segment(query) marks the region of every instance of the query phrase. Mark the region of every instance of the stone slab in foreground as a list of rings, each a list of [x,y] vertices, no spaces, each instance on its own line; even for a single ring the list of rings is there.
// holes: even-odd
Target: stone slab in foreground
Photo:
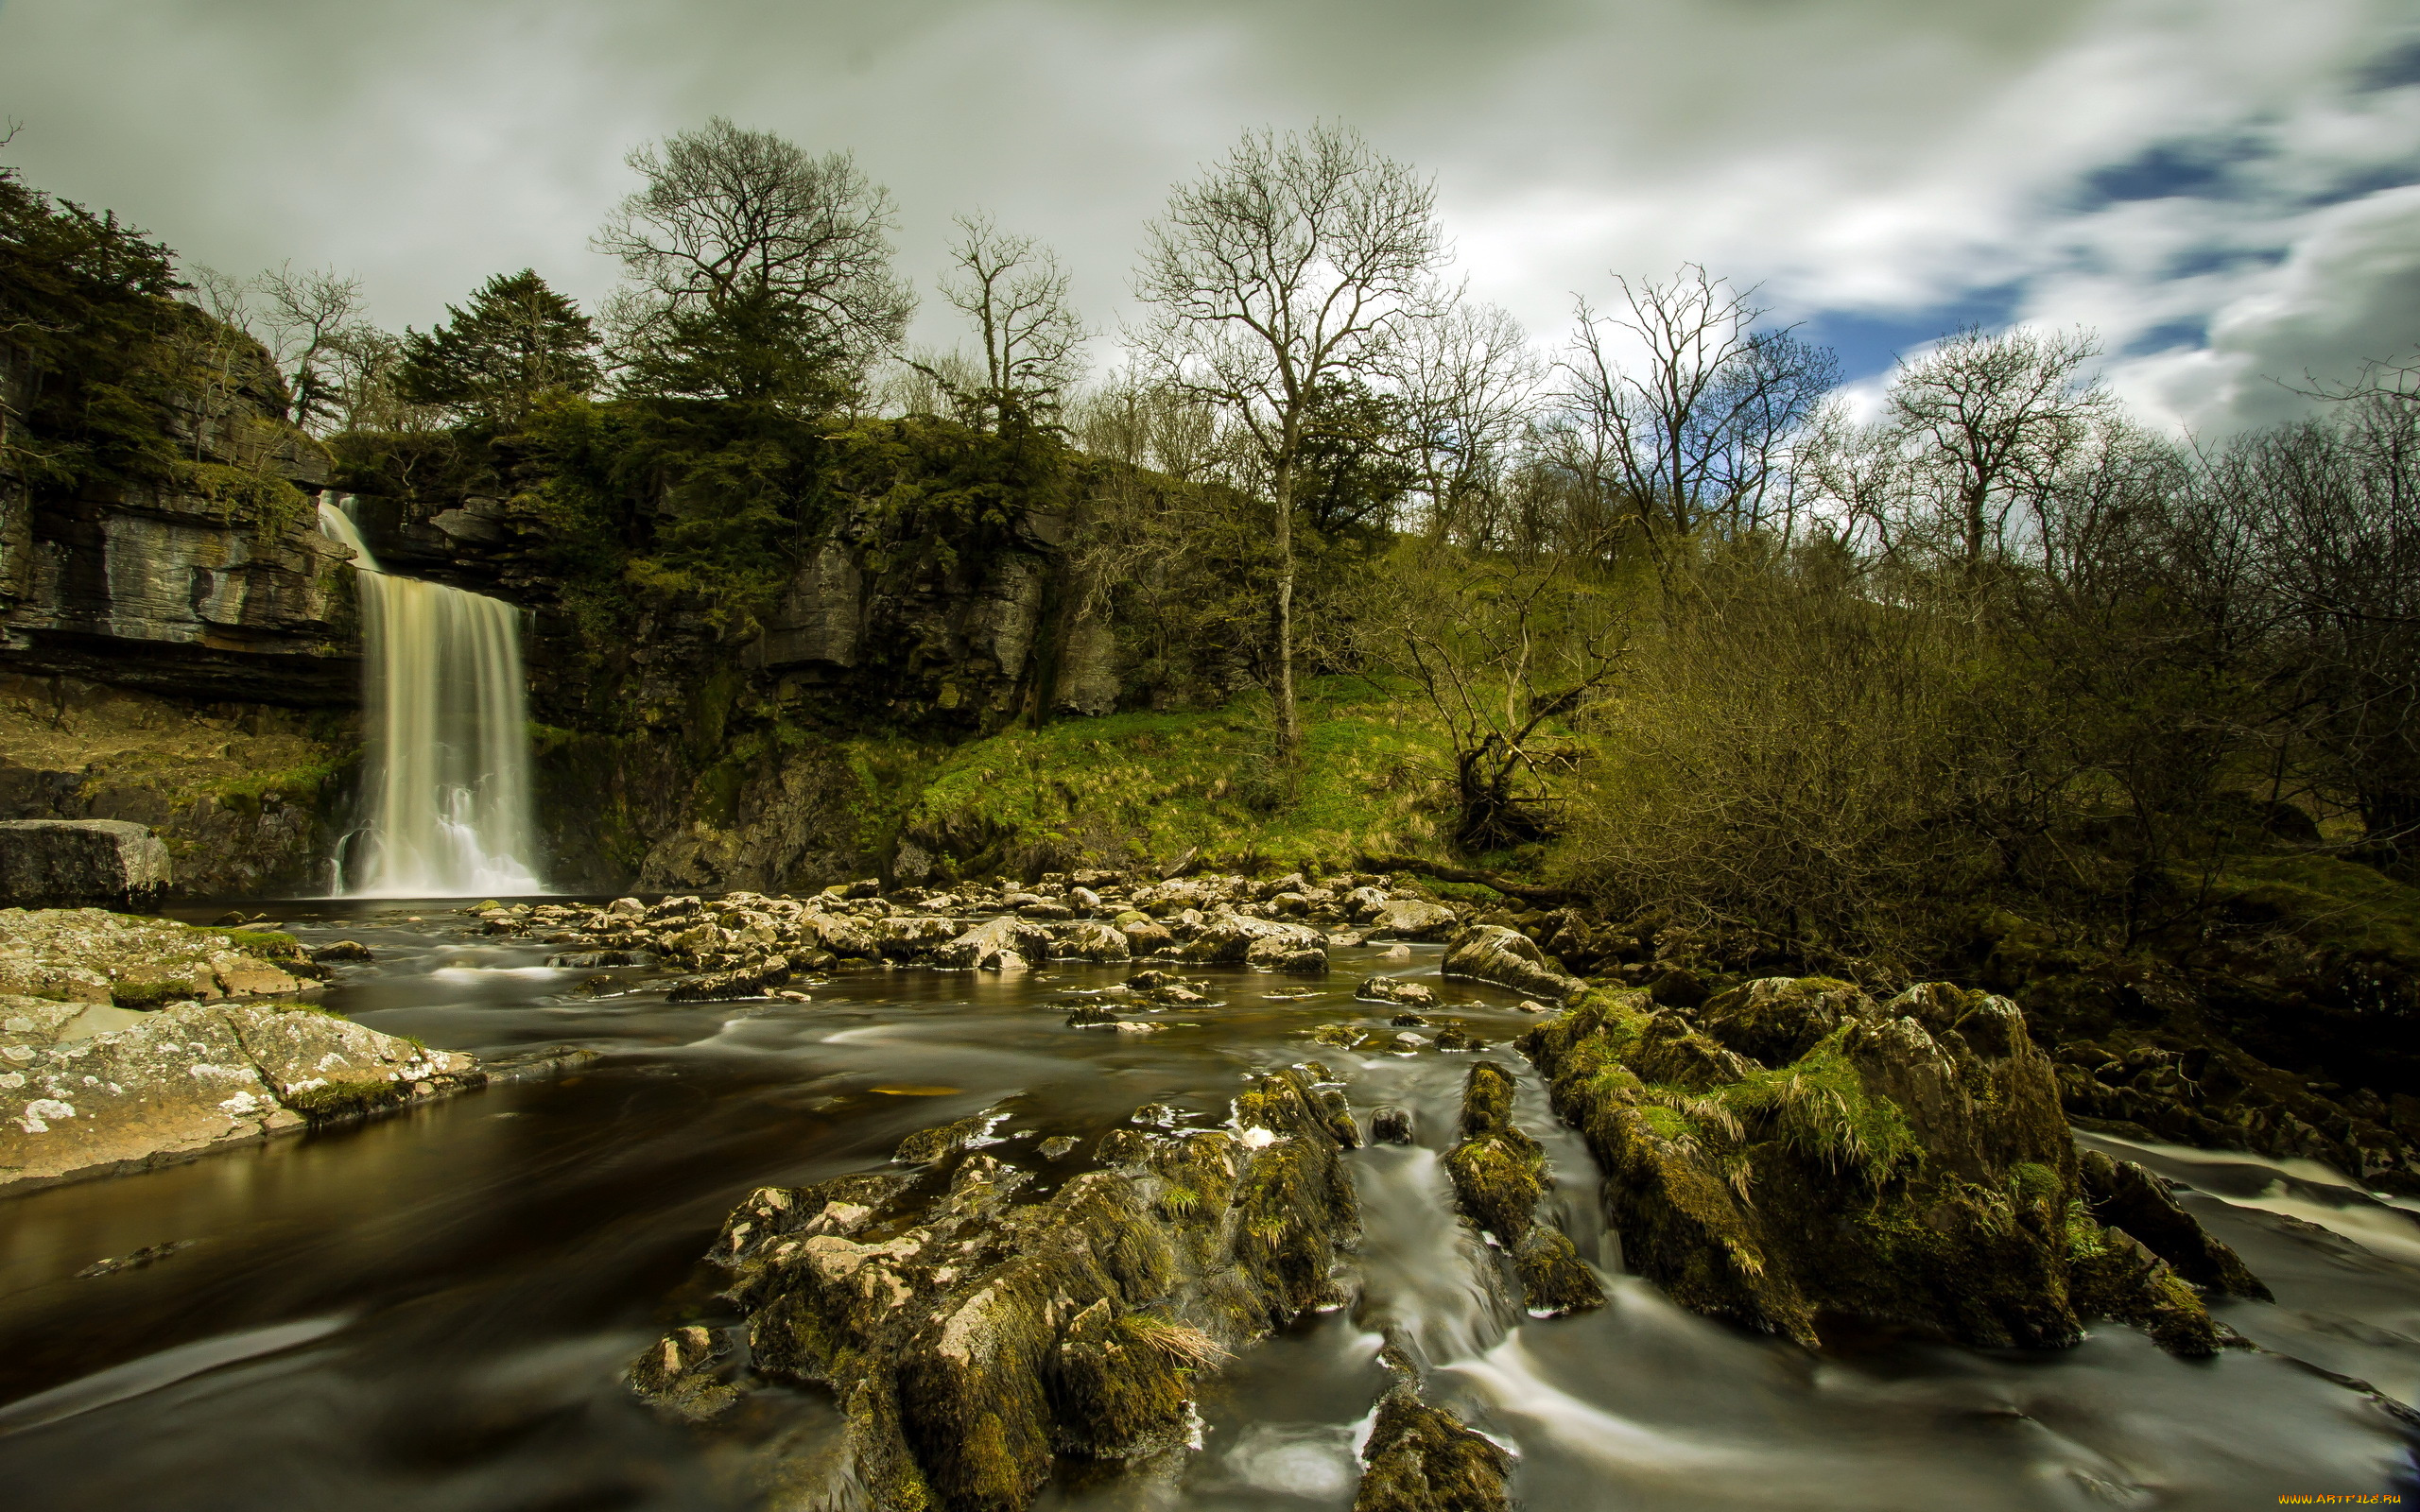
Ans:
[[[0,1002],[0,1188],[145,1169],[310,1125],[339,1122],[478,1085],[486,1079],[474,1057],[432,1050],[318,1011],[262,1005],[183,1003],[153,1014],[13,997]]]
[[[32,820],[0,821],[0,905],[26,908],[73,908],[91,906],[141,910],[156,907],[171,881],[167,846],[144,825],[119,820]]]

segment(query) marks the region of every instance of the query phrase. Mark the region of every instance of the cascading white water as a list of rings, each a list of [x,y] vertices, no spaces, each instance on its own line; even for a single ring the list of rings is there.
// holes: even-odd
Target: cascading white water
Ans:
[[[323,534],[354,549],[364,642],[367,782],[363,821],[337,860],[336,891],[348,897],[426,897],[527,894],[544,890],[537,874],[518,616],[513,606],[465,590],[384,574],[347,513],[322,503],[319,514]]]

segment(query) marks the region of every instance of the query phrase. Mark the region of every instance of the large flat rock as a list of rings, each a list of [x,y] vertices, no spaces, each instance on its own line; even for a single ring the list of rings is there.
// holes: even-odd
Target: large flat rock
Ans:
[[[154,1013],[18,998],[0,1000],[0,1188],[147,1168],[318,1124],[345,1121],[476,1085],[485,1079],[474,1057],[424,1047],[318,1011],[259,1005],[186,1003]]]
[[[311,967],[290,936],[280,934],[198,928],[167,919],[113,914],[95,908],[36,910],[0,909],[0,993],[141,1008],[175,1002],[285,996],[299,992]]]

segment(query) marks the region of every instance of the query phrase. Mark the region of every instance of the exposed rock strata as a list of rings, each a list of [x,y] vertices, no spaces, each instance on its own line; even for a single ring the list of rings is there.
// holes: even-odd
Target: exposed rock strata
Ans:
[[[632,1388],[677,1417],[715,1417],[757,1382],[826,1383],[839,1399],[849,1428],[834,1457],[812,1462],[775,1454],[765,1475],[775,1506],[1021,1509],[1043,1488],[1058,1457],[1131,1463],[1181,1448],[1193,1436],[1195,1381],[1234,1349],[1314,1309],[1340,1305],[1349,1296],[1343,1258],[1358,1236],[1354,1192],[1339,1157],[1356,1140],[1350,1115],[1315,1068],[1260,1075],[1237,1097],[1230,1129],[1124,1128],[1099,1142],[1101,1167],[1077,1176],[1042,1201],[1019,1201],[1031,1177],[981,1153],[961,1156],[942,1179],[881,1172],[798,1189],[759,1189],[735,1211],[707,1259],[729,1276],[725,1296],[747,1314],[742,1329],[677,1329],[631,1366]],[[927,1145],[963,1145],[947,1125]]]
[[[1841,982],[1772,979],[1732,989],[1691,1015],[1636,992],[1595,992],[1521,1042],[1547,1077],[1558,1112],[1579,1127],[1606,1171],[1609,1203],[1630,1264],[1690,1309],[1811,1344],[1825,1314],[1883,1321],[1984,1347],[2055,1347],[2075,1341],[2082,1314],[2141,1323],[2177,1353],[2207,1353],[2220,1340],[2194,1289],[2130,1236],[2096,1216],[2061,1109],[2050,1061],[2027,1038],[2022,1013],[2008,1000],[1939,984],[1918,986],[1878,1005]]]

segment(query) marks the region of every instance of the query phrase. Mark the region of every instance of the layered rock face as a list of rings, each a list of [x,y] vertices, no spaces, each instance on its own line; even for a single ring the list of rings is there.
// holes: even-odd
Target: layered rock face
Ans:
[[[195,466],[193,489],[96,487],[68,497],[31,490],[5,501],[8,540],[0,545],[0,671],[81,679],[195,698],[297,705],[349,703],[356,697],[359,670],[351,593],[339,569],[349,554],[320,536],[309,499],[327,480],[327,456],[318,444],[285,421],[265,352],[236,342],[222,382],[187,394],[164,439]],[[285,503],[267,507],[251,494],[275,494]]]
[[[1606,1171],[1608,1201],[1630,1264],[1692,1310],[1812,1344],[1825,1316],[1882,1321],[1983,1347],[2056,1347],[2075,1341],[2083,1315],[2137,1323],[2177,1353],[2208,1353],[2221,1339],[2186,1273],[2230,1291],[2256,1284],[2174,1205],[2149,1202],[2145,1181],[2085,1180],[2068,1134],[2050,1061],[2027,1038],[2022,1013],[2009,1000],[1937,983],[1912,988],[1879,1005],[1844,983],[1768,978],[1730,989],[1692,1011],[1660,1007],[1644,992],[1594,992],[1522,1042],[1548,1079],[1557,1110],[1580,1128]]]
[[[156,905],[171,883],[168,849],[145,825],[111,820],[20,820],[0,822],[0,903],[20,908],[106,906],[121,909],[146,909]]]

